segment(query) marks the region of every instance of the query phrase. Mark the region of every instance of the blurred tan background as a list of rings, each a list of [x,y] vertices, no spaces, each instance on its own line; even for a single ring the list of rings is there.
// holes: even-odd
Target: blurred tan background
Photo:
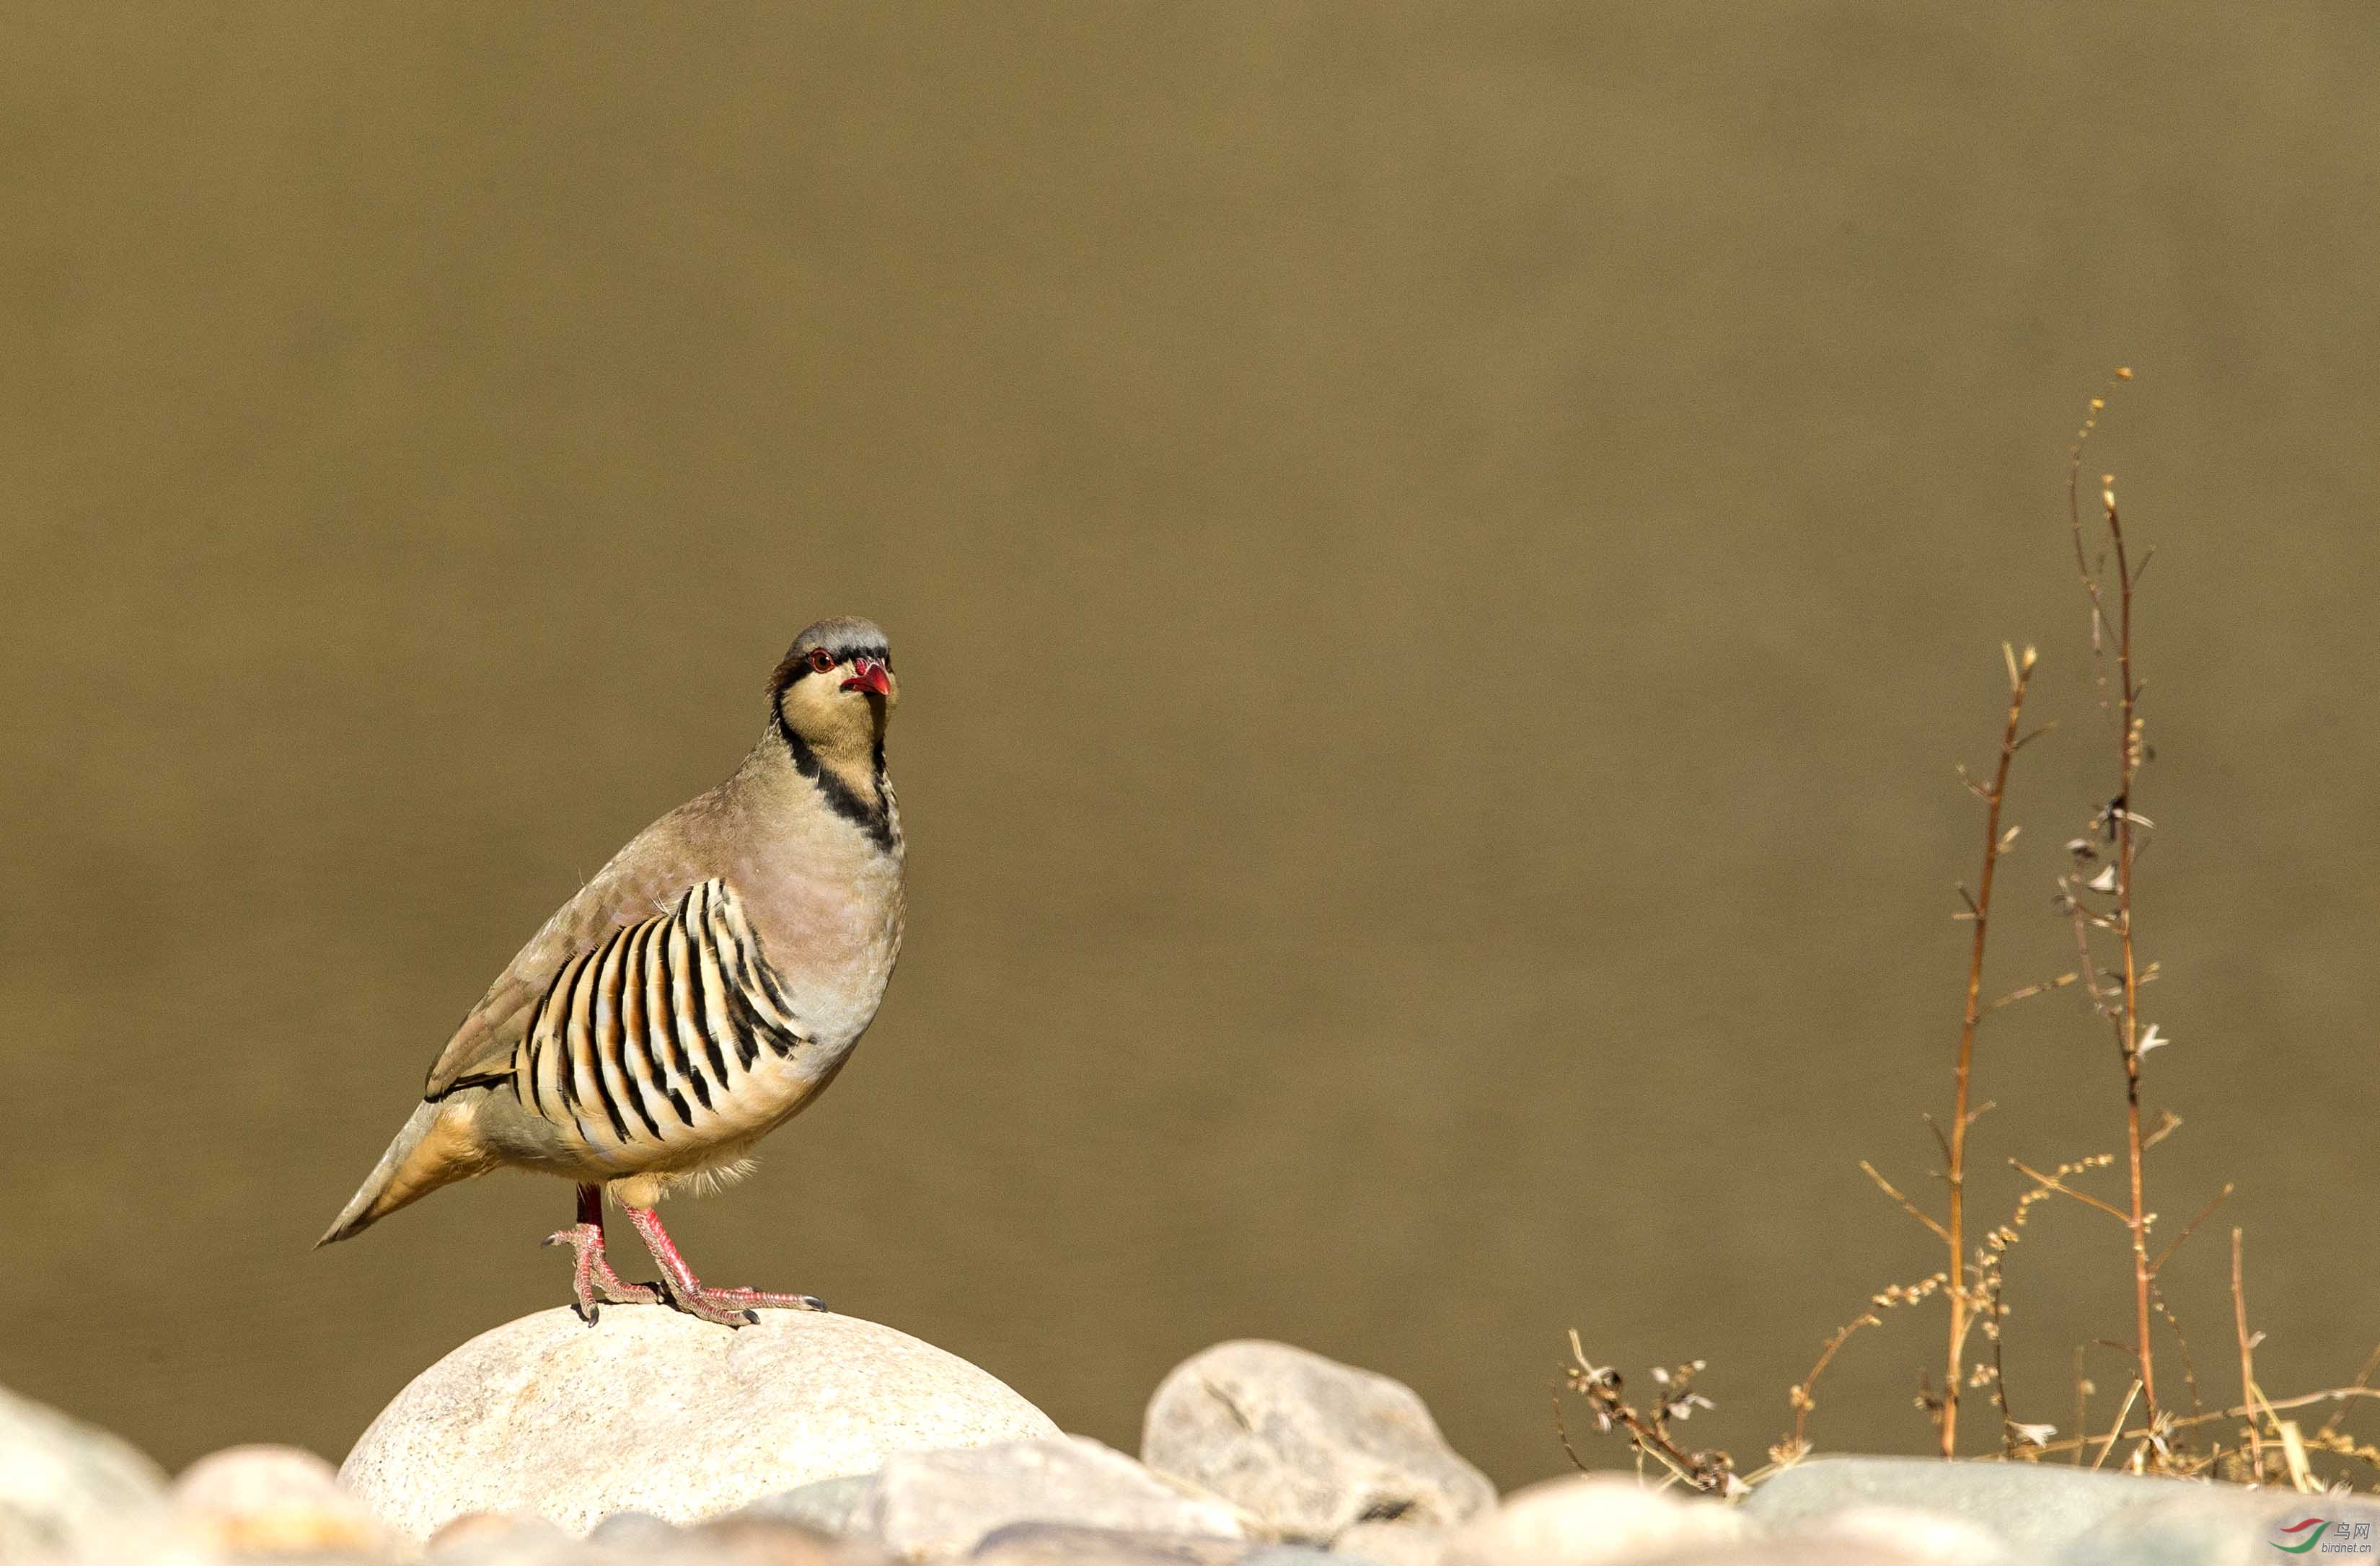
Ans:
[[[911,943],[868,1046],[741,1190],[672,1209],[691,1256],[718,1280],[806,1289],[976,1358],[1075,1428],[1130,1447],[1145,1395],[1177,1357],[1228,1335],[1280,1337],[1409,1379],[1500,1484],[1558,1470],[1545,1393],[1570,1325],[1623,1366],[1706,1355],[1710,1438],[1756,1463],[1819,1341],[1876,1287],[1935,1265],[1922,1233],[1865,1186],[1860,1155],[1924,1187],[1964,964],[1951,883],[1973,874],[1981,821],[1950,771],[1994,740],[2004,637],[2043,647],[2037,709],[2062,727],[2022,764],[1994,989],[2071,965],[2047,897],[2061,843],[2109,791],[2061,502],[2066,442],[2115,363],[2139,367],[2097,451],[2157,556],[2143,603],[2156,842],[2142,870],[2156,1102],[2189,1123],[2152,1160],[2168,1234],[2228,1175],[2242,1190],[2169,1275],[2209,1397],[2229,1390],[2222,1228],[2242,1221],[2270,1388],[2343,1380],[2380,1332],[2374,657],[2380,444],[2380,31],[2362,5],[1692,5],[1585,6],[11,7],[0,23],[0,1238],[10,1265],[0,1381],[121,1429],[172,1464],[236,1439],[294,1439],[337,1457],[396,1387],[465,1336],[565,1297],[563,1185],[490,1178],[317,1256],[307,1248],[382,1149],[451,1026],[541,917],[646,819],[726,772],[759,732],[765,672],[806,620],[850,610],[891,626],[905,690],[892,756],[913,843]],[[2115,1146],[2118,1068],[2072,992],[2003,1014],[1983,1047],[1976,1207],[2006,1209],[2009,1155],[2050,1161]],[[2077,1206],[2046,1213],[2011,1269],[2017,1414],[2065,1423],[2070,1345],[2127,1331],[2128,1265],[2111,1225]],[[1822,1444],[1917,1448],[1937,1317],[1856,1340],[1821,1392]]]

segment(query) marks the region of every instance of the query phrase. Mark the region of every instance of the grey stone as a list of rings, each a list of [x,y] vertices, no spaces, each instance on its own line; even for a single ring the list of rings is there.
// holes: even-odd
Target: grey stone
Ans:
[[[649,1512],[624,1510],[605,1516],[588,1533],[589,1543],[620,1548],[647,1549],[665,1548],[677,1543],[681,1531],[677,1525]]]
[[[795,1522],[837,1536],[862,1533],[868,1525],[866,1513],[875,1499],[876,1475],[868,1473],[817,1480],[754,1501],[732,1515]]]
[[[1778,1532],[1856,1507],[1878,1505],[1908,1508],[1967,1523],[1995,1536],[2022,1558],[2046,1554],[2113,1513],[2138,1501],[2201,1487],[2185,1481],[2085,1471],[2062,1465],[1866,1457],[1831,1457],[1807,1460],[1759,1485],[1742,1510]]]
[[[1239,1566],[1337,1566],[1345,1560],[1336,1550],[1289,1543],[1259,1544],[1241,1557]]]
[[[0,1563],[33,1560],[50,1555],[101,1557],[135,1548],[141,1540],[168,1536],[171,1528],[162,1470],[122,1439],[0,1388]]]
[[[1021,1523],[1003,1525],[979,1542],[967,1558],[972,1566],[1345,1566],[1345,1558],[1329,1550],[1305,1546],[1256,1542],[1233,1537],[1130,1531],[1048,1523]]]
[[[1061,1437],[961,1451],[910,1452],[892,1457],[879,1475],[864,1517],[864,1532],[898,1554],[915,1560],[961,1556],[1007,1524],[1033,1522],[1141,1533],[1241,1537],[1248,1532],[1241,1514],[1228,1503],[1151,1472],[1132,1459],[1087,1439]]]
[[[2333,1494],[2301,1495],[2288,1491],[2208,1484],[2179,1486],[2180,1492],[2136,1502],[2104,1518],[2067,1543],[2056,1557],[2058,1566],[2237,1566],[2289,1560],[2276,1546],[2305,1539],[2312,1529],[2289,1536],[2278,1530],[2312,1518],[2323,1519],[2333,1530],[2340,1524],[2367,1525],[2363,1539],[2325,1537],[2296,1560],[2325,1563],[2380,1561],[2380,1499]],[[2336,1546],[2362,1544],[2363,1553],[2346,1553]]]
[[[982,1566],[1237,1566],[1248,1553],[1248,1544],[1240,1538],[1137,1531],[1035,1522],[1009,1524],[983,1537],[968,1558]]]
[[[1141,1455],[1149,1467],[1195,1483],[1240,1505],[1283,1538],[1327,1542],[1361,1521],[1392,1521],[1430,1527],[1458,1524],[1494,1504],[1495,1489],[1483,1475],[1449,1448],[1418,1395],[1393,1379],[1281,1343],[1243,1340],[1216,1345],[1186,1360],[1167,1376],[1152,1398],[1145,1418]]]
[[[892,1329],[843,1315],[764,1310],[758,1325],[729,1330],[659,1306],[609,1306],[593,1329],[562,1307],[518,1319],[472,1340],[419,1376],[376,1419],[347,1457],[339,1477],[388,1526],[419,1540],[455,1515],[473,1511],[531,1511],[577,1534],[611,1512],[632,1509],[689,1524],[815,1479],[867,1472],[899,1451],[965,1447],[1057,1434],[1046,1416],[985,1371]]]
[[[1808,1536],[1771,1538],[1753,1536],[1733,1544],[1706,1546],[1627,1558],[1632,1564],[1641,1560],[1647,1566],[1941,1566],[1940,1562],[1923,1554],[1861,1542]]]
[[[1595,1566],[1603,1562],[1701,1551],[1717,1560],[1755,1534],[1739,1510],[1707,1499],[1684,1499],[1617,1475],[1576,1475],[1531,1487],[1506,1498],[1494,1511],[1478,1516],[1453,1534],[1440,1558],[1441,1566]]]
[[[639,1566],[649,1561],[657,1566],[895,1566],[891,1557],[873,1544],[838,1537],[791,1521],[735,1514],[686,1529],[677,1543],[659,1553],[634,1556]]]
[[[1331,1542],[1331,1553],[1366,1561],[1370,1566],[1436,1566],[1451,1534],[1451,1529],[1397,1522],[1359,1523],[1341,1532]]]
[[[570,1536],[540,1518],[485,1513],[470,1514],[431,1539],[427,1557],[436,1566],[896,1566],[890,1556],[872,1546],[835,1538],[795,1524],[736,1515],[681,1528],[646,1513],[622,1512],[607,1518],[583,1540]]]
[[[1820,1548],[1846,1545],[1908,1557],[1937,1566],[2018,1566],[2016,1556],[1998,1535],[1971,1521],[1896,1504],[1861,1503],[1807,1521],[1779,1536],[1779,1542]]]

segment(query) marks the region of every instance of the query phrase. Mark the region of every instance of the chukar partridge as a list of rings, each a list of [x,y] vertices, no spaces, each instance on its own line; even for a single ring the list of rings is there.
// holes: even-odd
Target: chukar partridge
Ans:
[[[902,945],[905,845],[882,746],[898,691],[884,634],[866,619],[836,617],[804,629],[772,674],[764,734],[728,780],[662,817],[631,841],[528,942],[465,1019],[431,1069],[422,1100],[320,1244],[345,1239],[441,1186],[502,1167],[543,1171],[577,1184],[577,1222],[546,1240],[575,1248],[577,1305],[591,1324],[602,1303],[664,1303],[729,1327],[755,1319],[754,1307],[825,1308],[809,1296],[703,1285],[677,1252],[654,1209],[666,1191],[739,1177],[751,1147],[831,1084],[875,1014]],[[659,1285],[623,1282],[604,1255],[604,1195],[623,1207],[663,1275]]]

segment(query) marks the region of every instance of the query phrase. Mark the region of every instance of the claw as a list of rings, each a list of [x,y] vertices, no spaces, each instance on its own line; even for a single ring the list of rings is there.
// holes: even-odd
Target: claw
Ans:
[[[701,1283],[674,1245],[653,1210],[630,1207],[625,1210],[662,1272],[668,1303],[689,1316],[732,1329],[759,1324],[760,1308],[825,1311],[824,1304],[808,1295],[770,1293],[749,1288],[707,1286]]]
[[[601,1222],[584,1222],[554,1232],[541,1243],[546,1246],[567,1244],[576,1253],[573,1279],[574,1307],[589,1328],[598,1323],[601,1305],[660,1303],[664,1298],[659,1285],[633,1284],[620,1280],[607,1260]]]

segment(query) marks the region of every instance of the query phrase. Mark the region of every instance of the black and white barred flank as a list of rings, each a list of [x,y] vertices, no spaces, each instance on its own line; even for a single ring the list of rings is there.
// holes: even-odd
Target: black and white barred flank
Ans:
[[[692,887],[672,911],[615,929],[602,942],[563,965],[530,1017],[507,1074],[498,1074],[526,1106],[600,1155],[650,1157],[699,1147],[754,1126],[786,1096],[794,1054],[808,1042],[735,895],[722,880],[711,878]]]

